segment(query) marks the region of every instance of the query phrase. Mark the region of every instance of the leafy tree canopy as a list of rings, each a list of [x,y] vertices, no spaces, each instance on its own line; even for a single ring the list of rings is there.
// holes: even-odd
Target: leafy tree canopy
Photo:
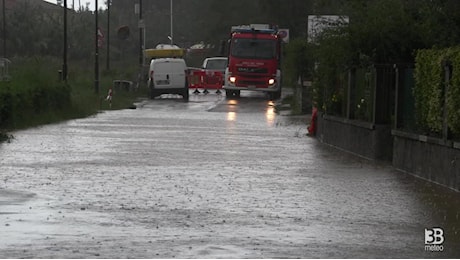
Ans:
[[[347,37],[344,49],[354,52],[347,57],[348,62],[356,62],[361,56],[376,62],[405,61],[413,59],[413,50],[435,46],[444,47],[457,44],[460,39],[460,2],[456,0],[281,0],[234,0],[230,1],[212,0],[173,0],[173,22],[174,42],[184,47],[200,42],[205,42],[217,45],[222,40],[227,39],[231,25],[255,23],[265,23],[276,24],[283,28],[290,28],[291,38],[306,38],[307,15],[312,14],[326,15],[337,14],[350,16],[350,24],[346,29]],[[5,23],[8,56],[21,55],[54,55],[59,56],[62,52],[62,37],[63,20],[62,13],[55,9],[41,10],[31,6],[32,1],[22,1],[22,4],[7,9]],[[110,32],[106,31],[108,10],[99,10],[100,26],[106,35],[110,33],[111,50],[116,53],[128,55],[138,55],[138,17],[134,12],[134,4],[140,0],[112,0],[110,20]],[[94,13],[86,7],[69,14],[70,57],[84,59],[88,59],[94,51]],[[170,34],[170,0],[143,0],[143,18],[146,28],[146,48],[167,42]],[[122,26],[129,26],[131,36],[126,40],[122,41],[117,38],[116,30]]]

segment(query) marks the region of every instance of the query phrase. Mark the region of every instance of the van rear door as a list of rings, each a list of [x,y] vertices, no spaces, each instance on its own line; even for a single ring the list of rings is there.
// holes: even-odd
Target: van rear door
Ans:
[[[172,76],[170,77],[171,83],[171,87],[178,88],[183,88],[185,87],[186,75],[186,69],[185,62],[182,60],[172,60],[170,63]]]
[[[163,60],[155,63],[154,69],[154,73],[155,87],[160,88],[184,88],[185,84],[185,64],[179,60]]]
[[[170,64],[169,60],[159,60],[154,63],[154,69],[153,67],[154,74],[153,79],[154,77],[154,83],[156,87],[160,88],[169,87],[171,82],[170,79]]]

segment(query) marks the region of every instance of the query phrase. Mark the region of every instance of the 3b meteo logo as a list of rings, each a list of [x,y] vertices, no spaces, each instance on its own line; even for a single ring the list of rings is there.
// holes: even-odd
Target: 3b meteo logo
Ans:
[[[444,239],[444,230],[441,228],[437,227],[435,228],[429,229],[425,229],[425,251],[436,252],[442,252],[444,249],[443,245]]]

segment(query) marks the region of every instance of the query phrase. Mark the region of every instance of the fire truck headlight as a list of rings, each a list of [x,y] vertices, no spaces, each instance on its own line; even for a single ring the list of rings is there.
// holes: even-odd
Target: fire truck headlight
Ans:
[[[236,82],[236,77],[234,76],[230,76],[229,78],[229,82],[233,84],[237,83]]]
[[[268,82],[269,85],[274,85],[276,81],[275,79],[269,79]]]

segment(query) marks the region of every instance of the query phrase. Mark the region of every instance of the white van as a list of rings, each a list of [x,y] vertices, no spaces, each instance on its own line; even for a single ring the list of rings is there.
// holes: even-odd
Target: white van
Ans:
[[[189,88],[187,80],[187,67],[184,59],[176,58],[161,58],[157,59],[153,59],[150,65],[148,85],[150,89],[150,95],[152,99],[163,94],[177,94],[182,95],[184,100],[187,101],[189,100]]]

